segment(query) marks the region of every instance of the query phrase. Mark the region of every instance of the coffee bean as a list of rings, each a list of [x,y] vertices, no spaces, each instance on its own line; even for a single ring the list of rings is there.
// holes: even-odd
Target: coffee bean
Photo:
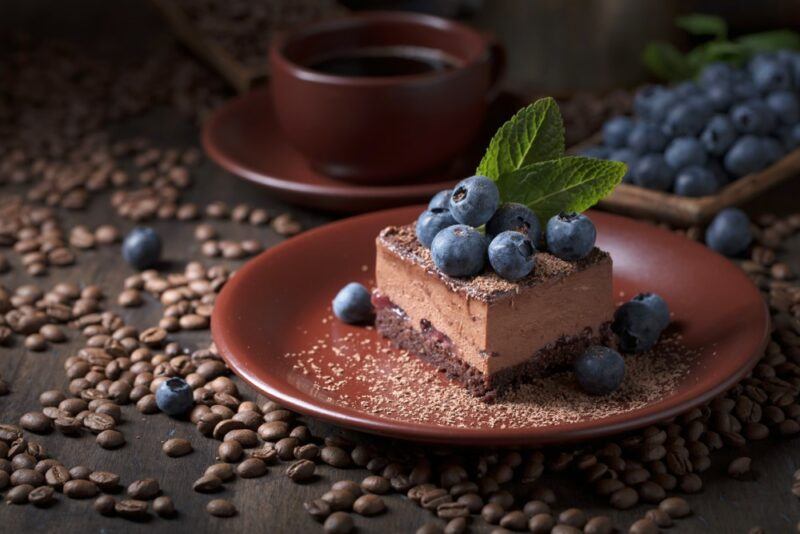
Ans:
[[[309,460],[298,460],[289,466],[286,471],[286,475],[294,482],[305,482],[310,480],[314,477],[315,471],[315,464]]]
[[[19,423],[22,428],[31,432],[39,434],[46,434],[52,431],[53,427],[53,422],[41,412],[28,412],[20,417]]]
[[[114,492],[119,486],[120,480],[120,476],[114,473],[106,471],[94,471],[89,476],[89,480],[95,484],[104,492]]]
[[[386,507],[383,499],[377,495],[367,494],[359,497],[353,504],[353,511],[364,516],[370,516],[377,515],[385,511]]]
[[[54,427],[62,434],[66,436],[75,436],[80,435],[83,427],[81,423],[75,418],[67,416],[58,416],[53,422]]]
[[[33,504],[40,507],[47,507],[54,503],[54,489],[49,486],[41,486],[32,490],[28,495],[28,501]]]
[[[72,479],[88,480],[93,470],[85,466],[75,466],[69,470],[69,474]]]
[[[96,499],[93,504],[93,508],[102,515],[106,516],[110,516],[114,514],[115,510],[116,501],[113,496],[107,495],[102,495]]]
[[[551,534],[581,534],[582,532],[581,530],[569,525],[562,524],[558,524],[551,529]]]
[[[153,509],[157,515],[163,518],[170,518],[175,516],[175,508],[174,504],[172,500],[169,496],[158,496],[153,502]]]
[[[321,522],[330,515],[331,511],[330,505],[326,502],[320,499],[316,499],[312,501],[308,501],[303,504],[305,510],[316,520]]]
[[[549,534],[555,525],[555,521],[549,513],[540,513],[531,517],[528,523],[528,528],[531,533],[538,534]]]
[[[192,452],[193,448],[190,441],[182,438],[172,438],[163,443],[162,449],[167,456],[176,457],[184,456]]]
[[[225,481],[229,481],[235,479],[235,472],[233,466],[227,463],[218,463],[208,467],[205,471],[205,475],[212,475],[217,477],[224,482]]]
[[[248,458],[241,462],[236,468],[237,474],[242,478],[255,478],[260,477],[266,474],[268,469],[266,465],[262,460],[255,458]]]
[[[96,436],[96,441],[99,446],[105,449],[115,449],[123,446],[126,441],[124,435],[120,432],[116,430],[103,430]]]
[[[663,528],[667,528],[671,527],[673,523],[672,519],[669,514],[659,508],[655,508],[647,511],[645,517],[649,519],[655,523],[658,527]]]
[[[750,475],[751,462],[753,461],[748,457],[740,457],[733,460],[728,467],[728,475],[734,478],[743,479]]]
[[[222,488],[222,481],[218,476],[207,474],[196,480],[193,484],[194,491],[201,493],[212,493],[218,491]]]
[[[45,484],[45,476],[31,468],[18,468],[10,475],[10,481],[13,486],[24,485],[30,485],[37,487]]]
[[[308,444],[302,445],[295,448],[293,452],[295,458],[299,460],[310,460],[312,461],[318,458],[320,453],[320,448],[314,444],[310,443]]]
[[[91,431],[97,434],[107,430],[113,430],[116,426],[116,422],[113,417],[104,413],[91,412],[83,418],[82,424]]]
[[[611,506],[617,509],[624,510],[631,508],[638,503],[638,493],[632,488],[626,487],[621,489],[620,489],[611,494],[610,501]]]
[[[321,498],[324,502],[328,503],[332,511],[350,510],[357,497],[357,496],[349,491],[341,489],[331,489],[322,495]]]
[[[659,530],[658,526],[654,522],[647,518],[642,518],[633,523],[630,528],[629,531],[630,534],[658,534]]]
[[[503,507],[496,503],[488,503],[482,508],[481,513],[482,518],[489,524],[499,524],[500,521],[505,514]]]
[[[45,479],[47,484],[57,489],[61,489],[66,482],[70,480],[69,470],[62,465],[54,465],[47,470],[45,474]]]
[[[424,492],[421,497],[419,503],[422,507],[428,510],[434,510],[438,508],[438,506],[444,503],[452,502],[452,498],[447,491],[441,488],[435,488]]]
[[[275,462],[277,458],[277,451],[275,447],[269,444],[265,444],[263,447],[256,449],[252,449],[248,451],[248,456],[252,458],[256,458],[262,460],[266,464],[271,464]]]
[[[587,521],[585,513],[581,510],[577,508],[571,508],[561,512],[558,517],[558,523],[569,525],[578,528],[583,528]]]
[[[611,534],[614,530],[613,524],[610,518],[606,516],[596,516],[589,519],[584,527],[584,534]]]
[[[362,495],[363,492],[359,484],[352,480],[343,479],[332,484],[331,489],[334,490],[341,490],[349,492],[356,497]]]
[[[228,500],[224,499],[212,499],[206,506],[206,511],[211,515],[216,517],[227,518],[235,516],[237,514],[237,510],[234,504]]]
[[[354,528],[354,523],[352,517],[347,513],[340,511],[336,511],[329,515],[324,522],[323,529],[326,534],[349,534]]]
[[[667,513],[672,518],[682,518],[691,514],[691,509],[689,504],[685,499],[678,497],[670,497],[663,500],[659,505],[660,510]]]
[[[144,501],[136,499],[124,499],[115,503],[114,510],[116,514],[127,519],[140,520],[148,516],[148,503]]]
[[[641,501],[656,504],[665,498],[666,493],[664,488],[653,481],[648,480],[639,485],[637,488],[638,493]]]
[[[25,338],[24,344],[27,349],[33,351],[44,351],[47,347],[47,342],[43,335],[38,333],[34,333],[29,335]]]
[[[85,499],[95,497],[99,491],[98,486],[89,480],[77,479],[73,479],[64,483],[63,488],[63,493],[68,497],[74,499]]]
[[[501,527],[511,530],[520,531],[527,529],[528,517],[521,511],[518,510],[514,511],[508,512],[500,519],[499,523]]]
[[[128,486],[127,491],[128,495],[133,499],[138,500],[150,500],[157,496],[160,492],[160,487],[158,481],[153,478],[145,478],[133,482]]]
[[[683,492],[692,494],[699,492],[702,488],[702,479],[697,475],[693,473],[689,473],[682,477],[680,481],[680,487]]]
[[[10,489],[6,494],[5,501],[9,504],[24,504],[28,502],[28,495],[36,488],[29,484],[20,484]]]
[[[381,476],[371,475],[362,480],[361,484],[361,488],[366,492],[377,494],[385,494],[392,490],[389,480]]]
[[[342,448],[333,446],[326,446],[321,449],[320,453],[320,457],[323,462],[333,467],[342,468],[350,467],[352,461],[350,457]]]
[[[258,446],[259,440],[257,433],[248,428],[242,428],[228,432],[224,437],[224,441],[235,441],[241,444],[242,448],[252,448]]]

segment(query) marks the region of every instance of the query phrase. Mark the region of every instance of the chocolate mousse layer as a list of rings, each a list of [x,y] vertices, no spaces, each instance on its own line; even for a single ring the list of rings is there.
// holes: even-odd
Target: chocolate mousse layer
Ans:
[[[611,321],[614,309],[612,297],[612,263],[609,254],[596,248],[585,258],[577,262],[568,262],[546,253],[538,253],[533,274],[517,282],[506,281],[490,270],[472,278],[456,278],[445,275],[436,269],[429,252],[415,237],[413,225],[385,228],[377,238],[376,279],[378,291],[398,309],[406,322],[402,329],[420,333],[433,329],[449,341],[451,355],[485,378],[525,364],[546,373],[553,366],[535,361],[543,350],[555,350],[579,339],[584,341],[581,346],[603,337],[604,327]],[[394,339],[400,330],[397,325],[391,328],[378,324],[385,336]],[[406,348],[421,357],[422,349]],[[576,346],[572,357],[582,350]],[[499,378],[488,383],[505,381]]]

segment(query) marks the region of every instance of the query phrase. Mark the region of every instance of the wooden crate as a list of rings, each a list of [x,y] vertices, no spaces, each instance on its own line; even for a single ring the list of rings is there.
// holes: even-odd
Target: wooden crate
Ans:
[[[600,208],[630,216],[657,220],[680,226],[703,224],[724,208],[742,204],[758,196],[767,190],[782,182],[800,176],[800,149],[796,149],[762,171],[745,176],[730,183],[713,195],[695,198],[676,195],[671,193],[652,190],[625,183],[618,185],[614,192],[599,203]],[[599,134],[571,148],[568,152],[574,154],[585,148],[599,144],[601,139]]]

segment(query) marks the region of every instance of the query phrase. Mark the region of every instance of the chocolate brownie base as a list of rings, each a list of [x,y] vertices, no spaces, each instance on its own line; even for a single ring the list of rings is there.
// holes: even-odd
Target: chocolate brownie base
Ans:
[[[590,345],[601,344],[608,344],[612,339],[610,323],[605,323],[596,334],[591,328],[586,328],[580,336],[564,336],[553,343],[537,351],[525,362],[488,376],[468,364],[458,357],[457,350],[446,336],[427,323],[421,324],[419,329],[415,328],[401,309],[394,307],[384,307],[377,310],[375,323],[376,329],[396,346],[435,366],[449,378],[462,385],[474,396],[491,403],[501,394],[517,385],[567,369],[572,363],[575,357],[585,351]]]

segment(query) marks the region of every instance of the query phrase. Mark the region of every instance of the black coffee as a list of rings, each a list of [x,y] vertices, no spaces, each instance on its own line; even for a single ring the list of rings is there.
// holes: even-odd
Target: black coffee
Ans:
[[[455,61],[440,50],[414,47],[381,47],[369,48],[365,47],[336,53],[315,58],[307,64],[308,68],[322,73],[340,76],[357,77],[384,77],[413,75],[450,70],[456,66]]]

